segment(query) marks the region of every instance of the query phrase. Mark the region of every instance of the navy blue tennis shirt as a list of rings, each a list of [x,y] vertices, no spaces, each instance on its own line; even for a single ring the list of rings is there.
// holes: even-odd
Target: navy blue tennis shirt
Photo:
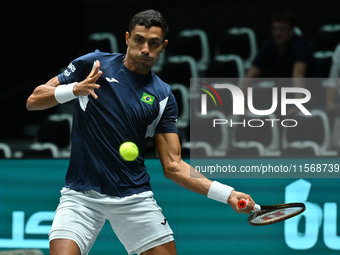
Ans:
[[[82,56],[71,62],[65,71],[58,75],[59,83],[66,84],[82,81],[88,76],[92,69],[96,60],[100,60],[100,69],[103,73],[97,82],[101,87],[94,92],[98,95],[98,100],[90,96],[79,96],[75,105],[73,118],[71,155],[68,169],[65,180],[67,187],[79,191],[94,190],[103,194],[121,197],[151,190],[150,179],[144,163],[144,151],[150,139],[156,133],[176,133],[177,107],[176,102],[169,85],[164,82],[152,72],[145,76],[139,75],[128,69],[123,62],[125,55],[105,53],[96,50],[95,52]],[[125,141],[132,141],[138,146],[140,154],[134,162],[127,162],[122,159],[119,153],[119,146]]]

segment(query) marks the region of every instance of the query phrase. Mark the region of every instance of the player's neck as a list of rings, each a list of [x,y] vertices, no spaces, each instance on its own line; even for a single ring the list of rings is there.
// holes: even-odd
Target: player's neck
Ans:
[[[132,60],[126,56],[123,61],[124,64],[128,69],[137,74],[145,76],[149,74],[150,72],[151,71],[146,69],[144,70],[143,68],[143,70],[136,67],[136,66]]]

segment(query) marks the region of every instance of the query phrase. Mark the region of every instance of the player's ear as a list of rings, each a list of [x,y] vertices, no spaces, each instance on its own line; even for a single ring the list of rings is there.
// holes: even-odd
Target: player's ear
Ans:
[[[126,32],[125,35],[126,45],[128,45],[129,41],[129,32]]]
[[[161,52],[163,52],[168,44],[168,40],[167,39],[163,41],[163,47]]]

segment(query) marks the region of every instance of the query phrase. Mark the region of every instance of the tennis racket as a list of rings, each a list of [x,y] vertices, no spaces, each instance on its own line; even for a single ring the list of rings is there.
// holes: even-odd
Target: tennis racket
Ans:
[[[305,211],[305,205],[302,203],[284,203],[286,204],[270,205],[259,205],[255,204],[255,210],[253,214],[248,217],[248,223],[253,226],[260,226],[267,225],[283,221],[298,215]],[[248,205],[246,200],[243,199],[238,202],[239,209],[244,210]]]

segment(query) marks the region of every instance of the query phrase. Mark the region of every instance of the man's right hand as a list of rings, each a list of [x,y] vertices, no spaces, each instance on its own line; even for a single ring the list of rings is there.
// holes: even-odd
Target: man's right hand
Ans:
[[[232,192],[228,200],[228,204],[238,213],[243,213],[250,214],[255,210],[254,205],[255,207],[255,203],[249,195],[241,192],[233,191]],[[239,208],[238,207],[238,203],[241,199],[245,199],[248,203],[248,205],[246,209],[242,210]]]
[[[91,95],[93,98],[97,99],[99,97],[95,94],[94,90],[100,88],[100,84],[96,84],[96,82],[102,74],[102,71],[99,71],[100,65],[100,63],[97,59],[94,67],[86,79],[74,85],[73,91],[74,95],[79,96],[86,96]]]

